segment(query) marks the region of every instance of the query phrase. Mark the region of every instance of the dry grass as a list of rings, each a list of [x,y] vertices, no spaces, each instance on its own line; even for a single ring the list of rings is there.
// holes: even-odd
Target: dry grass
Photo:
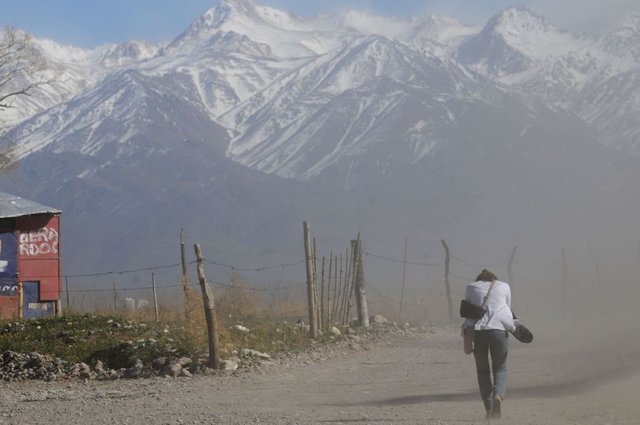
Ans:
[[[219,349],[222,357],[228,357],[241,348],[248,348],[271,353],[282,351],[296,351],[308,347],[311,343],[307,330],[295,323],[301,318],[306,322],[307,309],[306,300],[296,301],[284,301],[280,299],[271,299],[252,289],[248,282],[240,274],[232,274],[230,285],[215,287],[214,302],[219,341]],[[159,324],[182,327],[192,340],[204,351],[208,345],[207,330],[201,290],[187,285],[185,290],[179,290],[183,295],[176,304],[159,306]],[[142,308],[126,310],[123,314],[126,319],[137,321],[155,321],[155,313],[153,305],[147,305]],[[238,325],[249,329],[249,333],[237,329]]]

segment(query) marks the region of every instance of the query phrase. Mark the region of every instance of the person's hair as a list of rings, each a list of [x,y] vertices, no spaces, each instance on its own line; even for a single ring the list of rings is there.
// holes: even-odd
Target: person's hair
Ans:
[[[488,269],[483,269],[481,273],[477,276],[476,281],[479,281],[492,282],[497,280],[497,276],[492,272],[487,270]]]

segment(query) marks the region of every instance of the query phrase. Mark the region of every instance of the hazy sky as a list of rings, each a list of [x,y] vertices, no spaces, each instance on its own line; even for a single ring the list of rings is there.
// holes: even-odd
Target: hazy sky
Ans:
[[[49,38],[62,43],[80,46],[91,46],[133,39],[152,41],[168,41],[180,34],[186,27],[204,11],[216,5],[216,0],[0,0],[1,23],[24,29],[39,37]],[[258,0],[257,3],[272,6],[304,16],[322,13],[331,13],[350,8],[397,16],[414,16],[432,13],[453,17],[470,24],[484,23],[489,17],[508,6],[522,4],[528,7],[534,12],[544,16],[551,22],[564,28],[575,30],[607,28],[617,24],[630,8],[640,5],[640,0],[522,0],[518,1],[502,0]]]

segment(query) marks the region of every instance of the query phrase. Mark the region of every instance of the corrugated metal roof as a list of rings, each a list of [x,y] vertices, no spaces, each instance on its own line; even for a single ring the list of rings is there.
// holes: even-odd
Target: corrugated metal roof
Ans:
[[[33,202],[5,192],[0,192],[0,218],[10,218],[36,214],[59,214],[63,211],[57,209]]]

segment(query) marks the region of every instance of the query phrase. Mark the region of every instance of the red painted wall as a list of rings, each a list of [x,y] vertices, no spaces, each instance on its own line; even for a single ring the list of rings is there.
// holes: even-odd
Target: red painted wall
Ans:
[[[40,281],[40,301],[53,301],[59,299],[61,286],[60,277],[60,215],[34,215],[32,216],[18,217],[16,221],[18,244],[18,272],[20,281]]]
[[[9,320],[13,319],[17,317],[19,312],[18,309],[19,298],[16,294],[16,296],[4,296],[0,297],[0,318],[5,320]]]

